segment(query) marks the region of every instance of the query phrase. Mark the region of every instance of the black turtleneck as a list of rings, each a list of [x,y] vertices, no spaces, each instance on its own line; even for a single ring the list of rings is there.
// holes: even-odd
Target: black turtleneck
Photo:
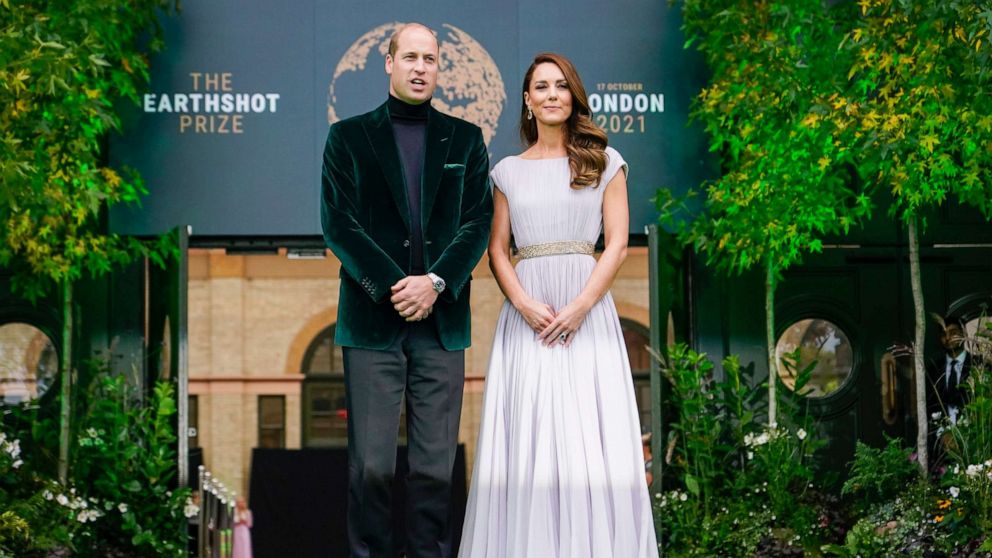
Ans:
[[[390,95],[388,101],[389,113],[404,173],[410,212],[411,233],[410,244],[410,265],[409,274],[414,275],[425,274],[423,249],[421,191],[425,141],[430,105],[430,100],[417,105],[408,104]]]

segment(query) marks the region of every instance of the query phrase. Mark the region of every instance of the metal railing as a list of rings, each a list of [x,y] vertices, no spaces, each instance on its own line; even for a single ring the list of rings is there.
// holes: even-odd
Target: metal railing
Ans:
[[[229,489],[221,482],[213,477],[204,466],[199,466],[200,505],[198,514],[199,524],[198,531],[197,558],[230,558],[232,554],[233,533],[235,506],[235,492]]]

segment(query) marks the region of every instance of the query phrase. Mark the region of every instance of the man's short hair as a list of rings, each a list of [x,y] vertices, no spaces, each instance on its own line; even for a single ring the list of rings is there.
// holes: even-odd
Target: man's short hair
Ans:
[[[388,47],[388,55],[391,57],[395,57],[396,52],[398,49],[398,40],[400,35],[407,29],[411,27],[420,27],[425,29],[431,33],[436,39],[437,34],[433,29],[423,24],[416,22],[410,22],[403,25],[393,33],[390,39]]]
[[[949,316],[951,315],[943,317],[945,331],[947,327],[954,325],[958,327],[961,331],[965,331],[966,327],[965,322],[961,317],[957,316]]]

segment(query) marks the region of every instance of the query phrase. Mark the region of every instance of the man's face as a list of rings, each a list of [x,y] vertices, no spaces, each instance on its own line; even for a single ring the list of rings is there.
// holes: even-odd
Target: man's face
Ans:
[[[386,55],[385,71],[390,77],[390,94],[409,104],[420,104],[431,98],[436,87],[438,71],[438,43],[431,32],[422,27],[412,26],[402,31],[398,38],[395,56]]]
[[[962,347],[964,339],[964,334],[961,329],[957,324],[948,324],[944,329],[940,339],[942,345],[946,351],[953,353],[957,353]]]

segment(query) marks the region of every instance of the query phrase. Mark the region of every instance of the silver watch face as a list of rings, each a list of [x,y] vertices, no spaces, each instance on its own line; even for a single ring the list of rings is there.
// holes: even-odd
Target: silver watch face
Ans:
[[[443,291],[446,285],[443,279],[434,274],[431,274],[432,281],[434,290],[439,293]]]

